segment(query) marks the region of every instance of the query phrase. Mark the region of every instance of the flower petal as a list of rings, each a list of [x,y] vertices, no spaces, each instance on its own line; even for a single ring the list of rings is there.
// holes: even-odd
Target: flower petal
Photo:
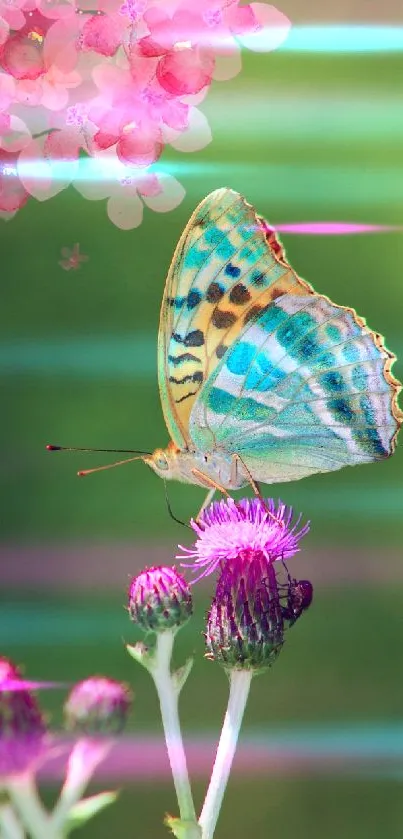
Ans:
[[[239,35],[237,40],[245,47],[256,52],[264,52],[273,50],[277,48],[284,42],[288,35],[291,27],[291,21],[282,13],[273,6],[258,2],[254,2],[250,4],[255,15],[256,19],[260,25],[260,29],[247,35]]]
[[[176,208],[182,201],[186,194],[184,187],[172,176],[165,174],[159,174],[158,177],[163,190],[159,195],[153,196],[144,196],[144,202],[150,209],[156,212],[167,212]]]
[[[202,112],[195,108],[191,108],[189,112],[189,126],[187,130],[182,133],[175,139],[171,140],[171,146],[178,151],[185,152],[193,152],[202,149],[211,142],[212,138],[211,130],[207,118]]]
[[[131,192],[126,194],[123,187],[119,196],[113,196],[108,200],[107,207],[107,214],[111,221],[118,227],[123,230],[130,230],[140,225],[143,217],[143,205],[139,197]]]
[[[241,53],[239,49],[235,48],[233,52],[216,56],[215,66],[213,75],[213,79],[219,81],[226,81],[235,77],[242,70],[242,64]]]

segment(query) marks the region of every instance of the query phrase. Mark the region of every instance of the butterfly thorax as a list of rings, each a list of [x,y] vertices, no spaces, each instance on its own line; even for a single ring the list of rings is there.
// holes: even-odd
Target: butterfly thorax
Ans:
[[[177,480],[181,482],[193,484],[208,488],[212,486],[212,482],[226,489],[238,489],[248,484],[248,479],[243,475],[239,462],[229,454],[220,451],[206,452],[198,450],[180,449],[171,442],[166,449],[156,449],[150,456],[144,457],[144,461],[152,468],[154,472],[165,480]]]

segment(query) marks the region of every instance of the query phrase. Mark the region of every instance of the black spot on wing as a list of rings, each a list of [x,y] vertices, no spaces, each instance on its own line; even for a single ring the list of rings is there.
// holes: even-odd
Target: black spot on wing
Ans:
[[[207,302],[212,303],[216,303],[220,301],[224,295],[225,291],[223,287],[217,282],[212,282],[209,286],[206,293],[206,298]]]
[[[178,385],[183,384],[187,382],[202,383],[203,379],[203,373],[200,371],[196,371],[195,373],[187,375],[181,378],[177,378],[173,376],[169,376],[169,381]]]
[[[195,392],[190,392],[179,398],[180,399],[175,400],[175,403],[178,404],[184,401],[190,397],[196,395],[197,393],[197,391],[193,391]]]
[[[264,285],[266,281],[265,277],[265,273],[259,272],[257,273],[252,274],[252,282],[255,286],[259,287]]]
[[[187,301],[187,307],[190,311],[191,310],[197,307],[200,303],[202,299],[202,295],[199,291],[195,290],[193,290],[188,294]]]
[[[217,309],[213,312],[212,318],[212,322],[215,327],[219,329],[230,328],[235,322],[237,320],[236,315],[229,311],[225,311]]]
[[[241,272],[241,269],[237,266],[234,265],[230,262],[226,265],[225,272],[227,275],[235,278],[239,276]]]
[[[238,305],[242,305],[250,301],[251,295],[246,286],[240,283],[235,286],[232,289],[229,296],[230,302]]]
[[[223,344],[219,344],[216,349],[216,355],[218,359],[221,359],[225,354],[228,348],[224,345]]]
[[[201,360],[194,355],[190,353],[183,353],[177,356],[168,355],[168,361],[175,366],[177,366],[188,361],[196,362],[200,364]]]
[[[184,337],[183,337],[177,332],[172,333],[172,339],[176,342],[182,344],[187,347],[196,347],[204,345],[204,336],[202,330],[193,330]]]

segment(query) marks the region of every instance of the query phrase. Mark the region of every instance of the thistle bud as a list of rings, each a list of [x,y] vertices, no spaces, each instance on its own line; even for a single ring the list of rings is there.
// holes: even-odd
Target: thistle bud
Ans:
[[[169,567],[159,566],[145,570],[132,580],[129,591],[129,611],[131,619],[145,631],[162,632],[169,629],[177,628],[185,624],[192,614],[193,607],[190,589],[186,581],[177,571],[175,567]]]
[[[11,776],[25,772],[32,768],[44,750],[46,730],[45,722],[36,699],[30,690],[26,687],[19,668],[6,658],[1,656],[0,661],[0,777]]]
[[[69,729],[90,734],[102,733],[109,734],[117,734],[122,730],[125,724],[131,704],[132,696],[130,689],[124,684],[105,677],[94,676],[87,679],[75,685],[71,691],[64,707],[66,724]]]
[[[276,575],[273,566],[259,560],[256,556],[251,563],[250,558],[243,562],[239,559],[221,575],[207,619],[206,644],[206,657],[216,660],[228,669],[245,669],[259,671],[271,665],[276,659],[284,642],[284,623]]]

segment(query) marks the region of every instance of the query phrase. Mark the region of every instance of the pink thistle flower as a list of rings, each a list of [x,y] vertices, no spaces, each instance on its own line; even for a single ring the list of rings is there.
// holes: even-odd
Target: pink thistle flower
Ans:
[[[228,670],[248,670],[256,673],[270,666],[276,659],[283,645],[285,630],[294,624],[312,600],[312,587],[309,581],[294,581],[288,574],[284,583],[279,577],[285,559],[299,551],[298,542],[308,532],[308,523],[299,529],[301,516],[293,523],[293,510],[282,503],[258,498],[236,502],[230,499],[214,503],[203,512],[198,522],[190,522],[198,537],[193,549],[182,549],[196,560],[192,567],[205,568],[196,580],[220,568],[215,595],[208,613],[206,631],[206,656],[219,662]],[[276,563],[279,559],[281,563],[277,572]]]
[[[87,262],[89,258],[87,255],[80,253],[80,246],[77,242],[71,249],[67,247],[63,247],[61,250],[61,255],[63,258],[59,261],[59,265],[65,270],[78,270],[83,262]]]
[[[129,590],[129,611],[131,619],[145,631],[162,632],[169,629],[182,626],[191,617],[193,609],[192,598],[189,586],[181,574],[173,567],[158,566],[147,569],[132,579]]]
[[[27,688],[21,689],[9,688],[14,684],[23,681],[18,667],[5,657],[0,657],[0,777],[8,777],[23,773],[33,769],[35,764],[44,752],[46,732],[46,728],[42,714],[34,696]]]
[[[67,727],[75,731],[81,731],[88,734],[103,733],[120,733],[126,722],[132,701],[132,694],[127,685],[105,677],[93,676],[75,685],[71,691],[65,704],[64,709]]]
[[[273,499],[264,500],[259,498],[245,499],[238,502],[230,499],[214,502],[202,513],[198,521],[191,519],[191,525],[198,537],[193,548],[180,547],[186,554],[178,559],[193,558],[194,563],[182,563],[183,567],[204,569],[194,582],[211,573],[218,567],[223,573],[238,563],[253,562],[257,559],[267,567],[277,560],[283,560],[292,556],[299,550],[298,542],[309,530],[308,523],[298,530],[301,515],[293,525],[293,509],[279,501],[277,505]]]

